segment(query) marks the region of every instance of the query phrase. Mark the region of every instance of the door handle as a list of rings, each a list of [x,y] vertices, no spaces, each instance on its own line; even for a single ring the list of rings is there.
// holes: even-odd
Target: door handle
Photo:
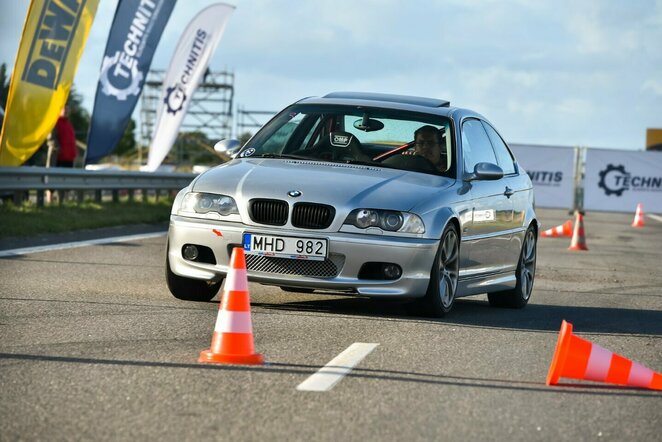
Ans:
[[[504,195],[508,198],[510,198],[514,193],[513,189],[509,188],[511,187],[506,186],[504,193]]]

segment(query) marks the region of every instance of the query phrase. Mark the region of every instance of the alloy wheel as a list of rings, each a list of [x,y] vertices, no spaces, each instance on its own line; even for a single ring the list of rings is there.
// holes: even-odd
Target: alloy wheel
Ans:
[[[536,255],[536,241],[534,231],[530,228],[526,234],[521,259],[520,268],[521,293],[524,300],[529,300],[532,291],[535,273]]]
[[[442,304],[445,309],[449,308],[453,302],[457,286],[459,271],[459,241],[457,235],[454,230],[448,230],[442,241],[440,253],[439,266],[439,296]]]

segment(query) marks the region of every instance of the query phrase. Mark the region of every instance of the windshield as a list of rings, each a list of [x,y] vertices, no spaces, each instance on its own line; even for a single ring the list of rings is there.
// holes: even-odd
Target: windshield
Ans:
[[[323,161],[366,164],[418,172],[454,176],[454,152],[450,120],[446,117],[386,109],[348,106],[293,105],[282,112],[260,130],[240,152],[239,157],[295,158]]]

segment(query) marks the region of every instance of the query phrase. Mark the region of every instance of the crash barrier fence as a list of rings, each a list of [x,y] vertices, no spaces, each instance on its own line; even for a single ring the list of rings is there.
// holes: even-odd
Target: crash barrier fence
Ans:
[[[87,196],[92,196],[96,202],[101,202],[104,196],[109,194],[114,202],[118,202],[121,195],[126,194],[131,202],[140,193],[143,201],[147,200],[148,195],[155,195],[156,199],[163,195],[172,196],[189,184],[196,175],[192,173],[160,173],[131,171],[103,170],[89,170],[62,168],[24,167],[12,167],[8,168],[0,168],[0,194],[5,198],[11,198],[17,206],[33,196],[38,207],[42,207],[50,200],[49,196],[53,193],[58,195],[57,201],[61,203],[66,195],[73,192],[78,202],[84,201]]]
[[[582,211],[587,210],[625,212],[633,212],[638,204],[643,204],[647,212],[662,213],[662,151],[640,151],[575,147],[511,144],[510,146],[520,165],[527,171],[533,182],[536,203],[539,207],[562,208]]]

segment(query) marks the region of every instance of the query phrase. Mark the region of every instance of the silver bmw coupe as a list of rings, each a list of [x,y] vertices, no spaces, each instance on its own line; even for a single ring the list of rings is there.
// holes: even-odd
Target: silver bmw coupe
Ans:
[[[450,106],[448,100],[370,93],[336,92],[320,98],[305,98],[282,110],[242,147],[237,140],[223,140],[215,146],[233,159],[199,175],[176,196],[171,212],[166,261],[166,280],[172,295],[183,300],[210,301],[217,293],[228,270],[232,249],[239,246],[245,250],[248,280],[293,291],[333,291],[371,297],[410,299],[419,313],[440,318],[450,311],[457,297],[486,293],[492,306],[520,308],[528,303],[534,283],[538,229],[531,181],[491,123],[475,112]]]

